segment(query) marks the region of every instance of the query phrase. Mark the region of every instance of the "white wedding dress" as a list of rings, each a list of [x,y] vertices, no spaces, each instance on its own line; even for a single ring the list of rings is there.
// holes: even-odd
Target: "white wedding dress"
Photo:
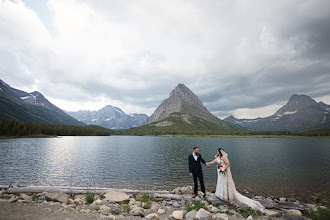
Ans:
[[[236,189],[235,184],[232,177],[230,167],[228,167],[225,173],[226,174],[219,173],[219,168],[217,168],[218,173],[218,177],[215,195],[217,197],[221,200],[230,202],[232,204],[238,206],[247,206],[252,208],[253,209],[258,210],[264,213],[265,208],[264,207],[260,202],[250,199],[247,197],[240,194]],[[223,156],[221,160],[217,159],[215,160],[218,165],[219,163],[223,166],[229,163],[227,156]]]

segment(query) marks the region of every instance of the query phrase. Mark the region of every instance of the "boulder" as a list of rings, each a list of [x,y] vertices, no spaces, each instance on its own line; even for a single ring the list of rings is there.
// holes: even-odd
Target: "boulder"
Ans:
[[[73,199],[69,199],[68,202],[68,204],[74,204],[74,200]]]
[[[98,199],[94,201],[93,204],[97,205],[101,205],[102,204],[102,200]]]
[[[110,212],[111,211],[110,207],[103,205],[100,207],[100,211]]]
[[[79,198],[73,200],[74,204],[78,205],[82,205],[86,202],[85,201]]]
[[[106,200],[110,202],[116,202],[114,203],[124,202],[128,202],[130,199],[130,197],[124,192],[120,190],[113,190],[109,192],[104,195]]]
[[[133,208],[129,213],[130,216],[137,216],[144,217],[145,213],[144,215],[144,209],[140,207],[135,207],[137,208]]]
[[[202,208],[201,209],[200,208],[196,214],[195,218],[198,220],[208,220],[212,219],[212,217],[211,213]]]
[[[48,201],[52,201],[68,204],[69,197],[68,196],[66,193],[48,193],[45,195],[45,199]]]
[[[286,211],[288,211],[288,212],[293,214],[302,216],[302,214],[299,210],[291,209]]]
[[[147,219],[158,220],[159,219],[158,214],[154,213],[150,214],[144,217]]]
[[[220,211],[218,208],[214,207],[212,207],[211,210],[212,213],[216,213]]]
[[[175,202],[171,205],[176,208],[178,208],[182,206],[177,202]]]
[[[279,213],[279,212],[271,210],[265,209],[264,212],[265,215],[271,217],[278,217],[282,215]]]
[[[187,213],[185,217],[186,219],[187,220],[194,220],[197,212],[196,210],[191,210],[191,211]]]
[[[167,212],[163,209],[159,208],[157,212],[159,215],[165,214]]]
[[[247,218],[247,220],[252,220],[253,218],[250,214]]]
[[[18,200],[14,195],[12,198],[8,200],[9,203],[13,203],[17,201]]]
[[[135,204],[136,202],[137,201],[133,198],[130,198],[129,205],[131,206]]]
[[[183,219],[184,215],[184,212],[182,211],[174,211],[172,214],[173,218],[179,220]]]
[[[270,209],[275,209],[273,208],[277,209],[279,207],[278,203],[277,203],[270,199],[259,199],[256,201],[259,201],[265,208]]]
[[[304,220],[304,217],[300,215],[298,215],[291,213],[287,212],[289,213],[284,213],[283,218],[287,220]]]
[[[217,220],[228,220],[229,218],[227,214],[222,213],[218,213],[214,215],[213,215],[212,219]]]

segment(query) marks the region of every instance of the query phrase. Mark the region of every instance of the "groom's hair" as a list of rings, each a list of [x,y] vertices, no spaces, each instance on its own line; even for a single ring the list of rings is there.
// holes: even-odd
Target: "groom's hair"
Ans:
[[[199,147],[194,147],[193,150],[197,149]]]

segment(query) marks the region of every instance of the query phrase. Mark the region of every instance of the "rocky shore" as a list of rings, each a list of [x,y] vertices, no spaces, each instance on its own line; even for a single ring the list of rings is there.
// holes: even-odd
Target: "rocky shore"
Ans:
[[[296,201],[291,201],[285,197],[277,198],[267,198],[260,196],[254,196],[253,199],[260,201],[266,208],[265,213],[260,213],[245,207],[236,207],[218,199],[211,193],[206,193],[207,201],[202,200],[201,197],[191,198],[192,192],[192,186],[182,187],[178,187],[171,191],[149,191],[123,190],[102,188],[88,189],[79,188],[33,187],[8,187],[0,186],[0,219],[111,219],[115,220],[124,219],[170,219],[209,220],[216,219],[220,220],[241,219],[291,219],[295,220],[310,219],[309,212],[316,211],[317,207],[326,208],[324,204],[307,204]],[[49,189],[48,191],[38,192],[42,189]]]

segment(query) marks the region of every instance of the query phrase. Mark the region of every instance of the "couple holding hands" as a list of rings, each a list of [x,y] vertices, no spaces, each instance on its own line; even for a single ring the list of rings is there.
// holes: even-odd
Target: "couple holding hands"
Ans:
[[[228,158],[228,154],[221,148],[217,149],[216,155],[214,161],[206,162],[199,153],[199,149],[194,146],[192,154],[188,156],[189,174],[193,177],[194,181],[194,193],[193,197],[194,199],[197,195],[198,184],[197,180],[198,178],[201,186],[201,190],[204,194],[203,198],[206,200],[204,183],[202,170],[201,163],[206,164],[208,167],[212,164],[217,164],[217,170],[218,176],[215,194],[220,200],[227,201],[234,205],[239,206],[247,206],[259,211],[264,212],[265,208],[260,202],[250,199],[240,194],[236,189],[235,184],[232,177],[230,169],[230,164]]]

